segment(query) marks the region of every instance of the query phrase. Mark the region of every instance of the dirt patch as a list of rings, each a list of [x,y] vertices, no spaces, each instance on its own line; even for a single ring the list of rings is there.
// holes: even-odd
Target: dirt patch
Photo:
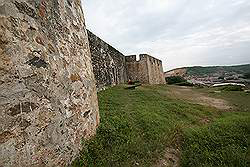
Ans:
[[[180,157],[181,159],[180,151],[182,138],[181,135],[180,128],[177,128],[174,134],[173,135],[172,140],[171,140],[169,145],[165,150],[162,157],[155,163],[154,167],[179,167],[180,165]]]
[[[198,104],[211,106],[214,107],[219,108],[217,109],[227,110],[231,108],[227,102],[225,100],[214,98],[209,97],[201,95],[199,97],[195,97],[197,98],[193,100],[198,102]]]
[[[200,123],[203,124],[208,124],[212,121],[208,118],[204,118],[200,120]]]
[[[180,159],[180,153],[179,149],[171,148],[172,147],[167,147],[164,153],[163,159],[162,157],[156,164],[155,167],[179,167],[180,163],[179,165]]]
[[[207,95],[203,93],[198,92],[189,87],[185,87],[169,86],[170,89],[169,90],[165,92],[168,96],[168,97],[178,99],[186,100],[190,102],[195,104],[199,104],[217,108],[217,109],[224,110],[228,110],[232,108],[228,103],[228,102],[222,99],[221,99],[210,97]]]

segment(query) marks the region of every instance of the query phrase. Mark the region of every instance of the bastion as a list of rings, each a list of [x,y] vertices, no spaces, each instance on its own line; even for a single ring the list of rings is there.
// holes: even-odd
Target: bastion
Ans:
[[[96,89],[86,28],[80,0],[0,0],[0,166],[67,166],[78,155],[81,148],[81,142],[82,138],[88,138],[94,135],[99,122],[99,115]]]
[[[140,53],[139,58],[138,62],[136,59],[136,55],[132,55],[128,56],[125,57],[126,65],[127,78],[132,81],[138,81],[144,84],[152,84],[150,85],[159,84],[165,84],[164,71],[163,73],[162,61],[151,56],[147,54],[141,54]]]

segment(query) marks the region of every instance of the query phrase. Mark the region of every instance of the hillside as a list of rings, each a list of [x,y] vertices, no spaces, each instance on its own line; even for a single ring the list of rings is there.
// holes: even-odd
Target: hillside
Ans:
[[[186,75],[191,76],[200,76],[198,77],[207,76],[218,76],[228,74],[235,74],[242,75],[246,73],[250,73],[250,64],[245,64],[247,65],[228,66],[221,66],[203,67],[198,66],[192,67],[186,67],[187,71],[186,70]]]
[[[228,66],[214,66],[204,67],[200,66],[188,67],[178,68],[165,72],[165,75],[166,77],[171,76],[187,76],[185,77],[192,76],[200,77],[211,76],[219,76],[229,74],[234,74],[243,75],[247,73],[250,73],[250,64],[244,64],[246,65]]]
[[[175,78],[177,76],[183,78],[184,78],[193,84],[206,85],[210,86],[214,84],[227,83],[239,83],[244,84],[248,86],[250,85],[250,64],[244,64],[246,65],[228,66],[218,66],[204,67],[200,66],[188,67],[179,68],[171,70],[167,72],[165,72],[165,77],[168,81],[170,77],[171,78]]]

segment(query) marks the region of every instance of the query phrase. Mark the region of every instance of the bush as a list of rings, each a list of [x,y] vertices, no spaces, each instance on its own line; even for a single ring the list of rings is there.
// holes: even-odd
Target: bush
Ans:
[[[180,82],[182,83],[178,83],[175,85],[182,86],[195,86],[191,83],[187,82]]]
[[[217,77],[219,78],[217,79],[224,80],[225,77],[224,76],[220,76],[221,77]]]
[[[225,86],[221,88],[221,90],[226,91],[243,91],[243,87],[238,85],[232,85],[228,86]]]
[[[173,84],[187,82],[183,77],[179,76],[171,76],[173,77],[168,77],[166,78],[166,82],[169,84]]]

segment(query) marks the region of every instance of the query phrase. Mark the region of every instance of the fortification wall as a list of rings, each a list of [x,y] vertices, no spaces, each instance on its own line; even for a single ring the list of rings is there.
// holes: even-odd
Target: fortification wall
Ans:
[[[133,81],[140,81],[141,83],[148,84],[164,84],[165,82],[163,70],[161,61],[153,57],[146,54],[140,54],[139,57],[140,57],[139,61],[136,61],[136,55],[126,56],[126,67],[128,79],[132,80]]]
[[[92,33],[92,32],[88,31],[88,35],[90,46],[91,55],[92,59],[92,63],[94,71],[96,81],[96,85],[98,90],[101,90],[107,86],[112,86],[123,83],[127,80],[127,77],[125,67],[125,56],[117,50]]]
[[[0,0],[0,114],[0,166],[64,166],[70,162],[79,152],[82,137],[88,138],[94,134],[99,121],[97,97],[93,72],[87,36],[80,0]]]

